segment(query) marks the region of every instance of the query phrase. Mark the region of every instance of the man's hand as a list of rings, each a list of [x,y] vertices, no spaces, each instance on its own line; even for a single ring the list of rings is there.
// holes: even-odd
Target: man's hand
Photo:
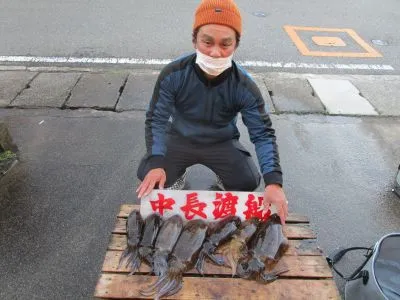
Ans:
[[[284,225],[288,214],[288,203],[285,195],[283,190],[281,186],[277,184],[270,184],[265,188],[264,195],[264,208],[268,208],[270,204],[274,204],[276,208],[279,216],[283,225]]]
[[[157,183],[158,183],[158,185],[159,189],[163,189],[166,181],[166,174],[164,169],[160,168],[156,168],[149,171],[142,182],[139,186],[136,191],[138,194],[138,198],[140,198],[143,196],[147,196],[153,190]]]

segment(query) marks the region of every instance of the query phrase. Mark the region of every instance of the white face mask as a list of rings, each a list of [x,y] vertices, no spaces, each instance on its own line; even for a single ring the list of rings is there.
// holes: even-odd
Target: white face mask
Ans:
[[[206,73],[213,76],[217,76],[219,75],[224,71],[232,66],[232,62],[233,52],[231,56],[222,58],[214,58],[206,55],[202,53],[197,49],[196,48],[196,53],[197,55],[196,60],[196,64],[198,64],[201,69]]]

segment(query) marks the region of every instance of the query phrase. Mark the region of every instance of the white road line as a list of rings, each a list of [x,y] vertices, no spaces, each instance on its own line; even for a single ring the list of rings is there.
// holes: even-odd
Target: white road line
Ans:
[[[156,59],[134,58],[124,58],[90,57],[51,57],[29,56],[0,56],[0,63],[20,62],[24,62],[28,63],[32,62],[41,63],[63,63],[70,64],[74,63],[87,64],[118,64],[125,65],[123,64],[132,65],[165,65],[171,62],[171,59]],[[310,63],[280,62],[254,61],[237,61],[241,66],[256,67],[265,67],[287,69],[335,69],[358,70],[373,70],[392,71],[395,69],[390,65],[366,64],[322,64]]]

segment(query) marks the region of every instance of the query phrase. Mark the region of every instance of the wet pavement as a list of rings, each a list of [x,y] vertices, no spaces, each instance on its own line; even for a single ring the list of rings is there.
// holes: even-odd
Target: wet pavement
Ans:
[[[144,138],[144,117],[143,104],[139,103],[141,110],[118,112],[89,109],[69,110],[41,108],[32,109],[6,108],[0,109],[0,119],[6,123],[20,151],[21,161],[0,184],[0,299],[86,299],[92,297],[119,206],[125,203],[138,203],[134,191],[138,182],[135,174],[140,160],[145,151]],[[270,115],[276,130],[284,176],[284,187],[288,198],[290,211],[304,214],[310,217],[312,227],[316,231],[319,245],[327,254],[338,246],[370,246],[386,233],[400,230],[400,199],[390,192],[400,158],[400,117],[331,116],[322,114],[281,113]],[[213,173],[196,165],[189,173],[190,189],[205,189],[214,182]],[[242,141],[254,155],[254,150],[248,139],[246,131],[241,124]],[[339,287],[343,287],[341,281],[337,280]],[[347,266],[355,266],[350,260]]]

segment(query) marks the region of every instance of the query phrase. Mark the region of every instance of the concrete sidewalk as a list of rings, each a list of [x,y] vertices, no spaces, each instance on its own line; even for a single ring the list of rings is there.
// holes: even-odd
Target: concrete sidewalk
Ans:
[[[27,70],[20,70],[10,67],[0,72],[0,108],[43,108],[76,109],[82,108],[121,112],[123,111],[146,110],[159,72],[154,70],[108,70],[38,67]],[[279,73],[251,73],[261,91],[266,103],[267,109],[272,113],[280,114],[284,113],[307,114],[350,115],[360,116],[364,115],[391,116],[400,116],[400,76],[346,75],[322,75]]]

